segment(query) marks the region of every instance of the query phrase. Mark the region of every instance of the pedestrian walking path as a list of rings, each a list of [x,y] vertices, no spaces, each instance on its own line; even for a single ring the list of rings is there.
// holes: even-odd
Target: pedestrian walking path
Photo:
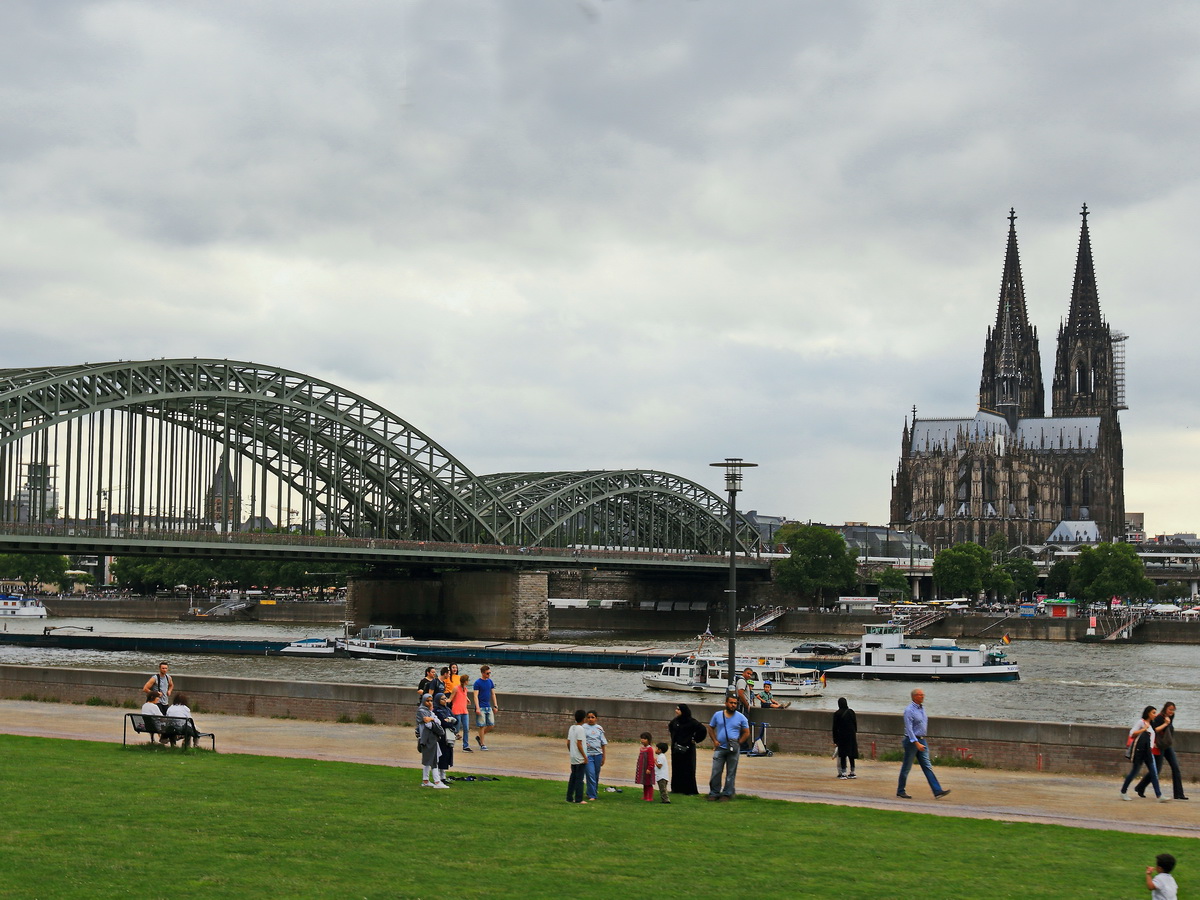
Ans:
[[[1036,822],[1086,828],[1200,838],[1200,785],[1187,786],[1195,800],[1158,803],[1151,797],[1122,803],[1118,797],[1124,759],[1114,750],[1114,776],[1104,777],[961,768],[939,768],[939,779],[952,793],[936,802],[915,766],[908,783],[911,801],[895,797],[899,763],[859,760],[856,780],[837,780],[833,760],[814,756],[786,755],[741,759],[737,779],[739,793],[790,801],[854,806],[946,816]],[[198,716],[200,729],[215,732],[218,752],[342,761],[417,769],[420,765],[411,728],[203,714]],[[0,700],[0,733],[121,743],[124,709]],[[568,768],[565,740],[498,732],[489,735],[489,752],[455,753],[458,771],[566,781]],[[632,781],[637,744],[612,743],[600,783],[637,790]],[[702,786],[707,781],[708,753],[701,751],[697,776]]]

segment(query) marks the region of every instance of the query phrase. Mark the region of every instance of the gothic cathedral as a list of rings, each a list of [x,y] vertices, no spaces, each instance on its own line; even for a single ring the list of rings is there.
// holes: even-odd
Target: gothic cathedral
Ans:
[[[982,544],[999,531],[1007,536],[1010,546],[1059,541],[1076,543],[1121,540],[1125,533],[1122,439],[1118,411],[1124,408],[1124,335],[1111,329],[1100,312],[1085,205],[1068,319],[1060,325],[1051,397],[1053,413],[1047,417],[1037,332],[1029,324],[1018,251],[1014,212],[1010,211],[1007,249],[995,323],[986,337],[977,413],[971,418],[918,418],[914,407],[911,423],[906,420],[898,470],[892,484],[891,517],[892,526],[916,531],[934,550],[969,540]]]

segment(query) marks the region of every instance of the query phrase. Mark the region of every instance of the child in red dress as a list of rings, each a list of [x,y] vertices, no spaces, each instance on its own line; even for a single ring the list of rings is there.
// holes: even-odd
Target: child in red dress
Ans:
[[[643,800],[653,801],[655,784],[655,756],[651,733],[643,732],[640,736],[641,745],[636,765],[635,782],[643,786]]]

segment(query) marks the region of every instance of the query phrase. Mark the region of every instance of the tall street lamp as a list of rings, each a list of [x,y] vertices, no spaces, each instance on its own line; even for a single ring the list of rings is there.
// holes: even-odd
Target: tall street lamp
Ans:
[[[710,466],[725,468],[725,486],[728,493],[729,521],[729,586],[727,591],[728,597],[728,691],[733,692],[736,678],[735,666],[736,660],[735,648],[737,621],[736,554],[737,550],[736,505],[736,495],[741,490],[742,468],[757,467],[758,464],[745,462],[740,458],[727,458],[722,462],[711,463]]]

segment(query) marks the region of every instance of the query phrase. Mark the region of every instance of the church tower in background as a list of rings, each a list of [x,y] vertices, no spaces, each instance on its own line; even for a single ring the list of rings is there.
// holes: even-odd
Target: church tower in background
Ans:
[[[1122,525],[1119,531],[1102,528],[1104,534],[1123,536],[1124,512],[1123,479],[1123,448],[1118,411],[1126,408],[1124,377],[1124,334],[1112,330],[1101,314],[1085,206],[1068,320],[1060,326],[1053,387],[1053,415],[1060,417],[1099,418],[1099,439],[1102,445],[1094,457],[1080,461],[1078,466],[1064,466],[1061,494],[1063,519],[1091,519],[1101,523]]]
[[[979,398],[979,408],[1000,411],[1014,428],[1018,419],[1044,416],[1045,403],[1041,361],[1036,330],[1029,325],[1015,229],[1015,210],[1010,210],[1008,242],[995,325],[989,329],[986,340]]]
[[[1111,329],[1101,316],[1085,205],[1068,317],[1059,330],[1052,394],[1052,415],[1047,417],[1037,332],[1029,323],[1015,227],[1016,213],[1010,210],[1007,247],[995,322],[986,335],[977,414],[968,418],[918,418],[915,410],[903,429],[901,454],[892,489],[891,521],[897,528],[911,528],[936,549],[965,541],[984,543],[996,532],[1005,533],[1010,545],[1111,540],[1124,538],[1123,452],[1118,411],[1124,408],[1124,335]]]

